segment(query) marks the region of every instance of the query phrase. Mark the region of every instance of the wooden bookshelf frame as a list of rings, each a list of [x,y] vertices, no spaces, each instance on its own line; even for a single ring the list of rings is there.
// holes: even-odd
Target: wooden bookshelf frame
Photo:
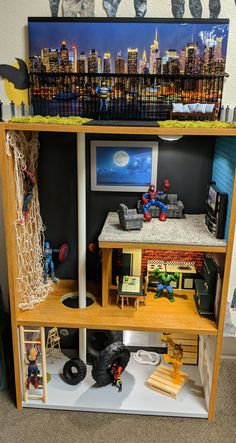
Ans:
[[[91,309],[81,310],[75,314],[71,309],[66,317],[61,314],[56,314],[55,305],[60,297],[60,289],[63,293],[63,286],[72,288],[74,283],[62,282],[62,286],[58,288],[58,292],[53,299],[49,295],[48,300],[37,305],[34,310],[22,312],[18,307],[19,303],[16,282],[16,278],[18,271],[18,264],[15,252],[16,246],[15,231],[13,221],[16,217],[15,198],[15,187],[13,169],[13,158],[6,155],[6,132],[10,130],[27,131],[68,132],[87,134],[157,135],[170,135],[225,136],[229,137],[236,136],[236,129],[232,128],[226,129],[213,128],[209,129],[196,129],[189,128],[183,129],[150,127],[104,126],[86,125],[82,126],[68,125],[9,123],[0,123],[0,169],[2,181],[5,233],[6,238],[10,300],[16,391],[16,402],[18,410],[22,408],[22,399],[20,373],[20,363],[18,332],[18,326],[57,326],[99,329],[124,329],[158,331],[173,330],[179,332],[195,332],[203,335],[216,336],[216,349],[209,409],[208,420],[213,420],[215,405],[220,364],[226,306],[236,221],[236,178],[234,182],[233,195],[228,240],[226,246],[213,248],[205,247],[194,247],[190,245],[175,245],[174,250],[192,250],[225,254],[225,266],[219,322],[217,328],[214,322],[203,318],[192,318],[191,326],[187,320],[189,315],[188,307],[183,315],[186,319],[186,323],[182,322],[180,327],[169,324],[165,326],[160,314],[158,322],[153,323],[149,316],[141,318],[140,314],[141,308],[132,318],[127,320],[121,311],[117,313],[113,305],[108,303],[108,295],[111,285],[111,265],[112,249],[118,247],[117,243],[100,243],[103,253],[103,288],[102,307],[97,304]],[[174,245],[148,244],[137,245],[126,243],[121,247],[134,247],[162,249],[173,249]]]

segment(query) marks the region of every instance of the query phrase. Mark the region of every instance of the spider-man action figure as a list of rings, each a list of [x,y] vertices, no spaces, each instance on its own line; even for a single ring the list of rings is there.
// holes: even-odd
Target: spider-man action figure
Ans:
[[[155,185],[151,184],[148,190],[148,192],[142,195],[142,202],[144,205],[143,209],[144,217],[144,218],[146,222],[150,222],[151,221],[151,217],[149,213],[148,212],[149,207],[152,206],[158,206],[160,209],[159,221],[166,221],[166,217],[167,209],[166,205],[157,197],[160,195],[162,195],[168,191],[170,187],[170,183],[169,179],[164,179],[164,182],[165,186],[163,191],[155,191]]]
[[[28,219],[29,211],[29,206],[33,198],[33,190],[36,183],[36,181],[34,173],[30,171],[26,170],[24,172],[24,194],[23,205],[22,210],[24,218],[24,222],[27,223]]]

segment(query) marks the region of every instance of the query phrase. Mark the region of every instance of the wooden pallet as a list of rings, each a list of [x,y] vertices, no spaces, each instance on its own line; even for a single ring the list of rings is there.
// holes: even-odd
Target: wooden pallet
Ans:
[[[147,381],[147,384],[156,391],[162,394],[167,395],[175,399],[185,383],[188,381],[188,374],[180,371],[182,384],[173,384],[173,368],[169,367],[165,365],[160,365],[150,376]]]
[[[198,363],[198,354],[199,348],[198,339],[198,335],[194,334],[170,333],[169,336],[176,344],[181,344],[181,345],[183,349],[183,354],[182,363],[184,364],[188,364],[197,365]],[[168,345],[168,355],[172,356],[171,349],[170,345]]]

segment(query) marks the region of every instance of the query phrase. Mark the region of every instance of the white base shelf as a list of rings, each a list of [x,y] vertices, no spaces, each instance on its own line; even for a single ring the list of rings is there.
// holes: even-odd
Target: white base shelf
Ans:
[[[122,377],[123,383],[123,390],[119,394],[117,388],[110,385],[101,388],[97,388],[91,374],[91,366],[87,366],[88,371],[85,380],[80,384],[76,386],[69,385],[64,382],[61,375],[63,366],[67,359],[63,354],[62,359],[56,359],[53,364],[47,363],[47,372],[51,374],[51,380],[48,384],[48,403],[45,404],[37,400],[31,400],[28,402],[23,402],[23,407],[50,409],[55,409],[100,412],[151,415],[170,416],[204,418],[208,418],[208,414],[199,373],[197,366],[192,366],[184,365],[183,370],[189,374],[189,382],[183,387],[176,400],[160,394],[145,385],[146,381],[155,368],[154,366],[142,365],[135,362],[132,355],[129,363]],[[31,389],[32,393],[36,391]]]

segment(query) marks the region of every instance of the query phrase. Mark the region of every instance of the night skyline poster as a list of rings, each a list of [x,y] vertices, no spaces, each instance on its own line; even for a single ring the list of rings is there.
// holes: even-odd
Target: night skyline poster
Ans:
[[[31,63],[31,71],[35,72],[36,66],[38,66],[38,71],[49,72],[63,72],[63,68],[69,72],[128,73],[150,74],[163,73],[169,64],[184,75],[187,65],[195,61],[195,69],[199,70],[201,64],[208,62],[213,66],[213,61],[208,61],[212,58],[215,64],[213,74],[221,73],[226,59],[228,35],[228,24],[221,21],[213,23],[204,21],[194,22],[174,22],[132,21],[74,21],[29,21],[29,55]],[[68,55],[66,61],[66,50]]]

